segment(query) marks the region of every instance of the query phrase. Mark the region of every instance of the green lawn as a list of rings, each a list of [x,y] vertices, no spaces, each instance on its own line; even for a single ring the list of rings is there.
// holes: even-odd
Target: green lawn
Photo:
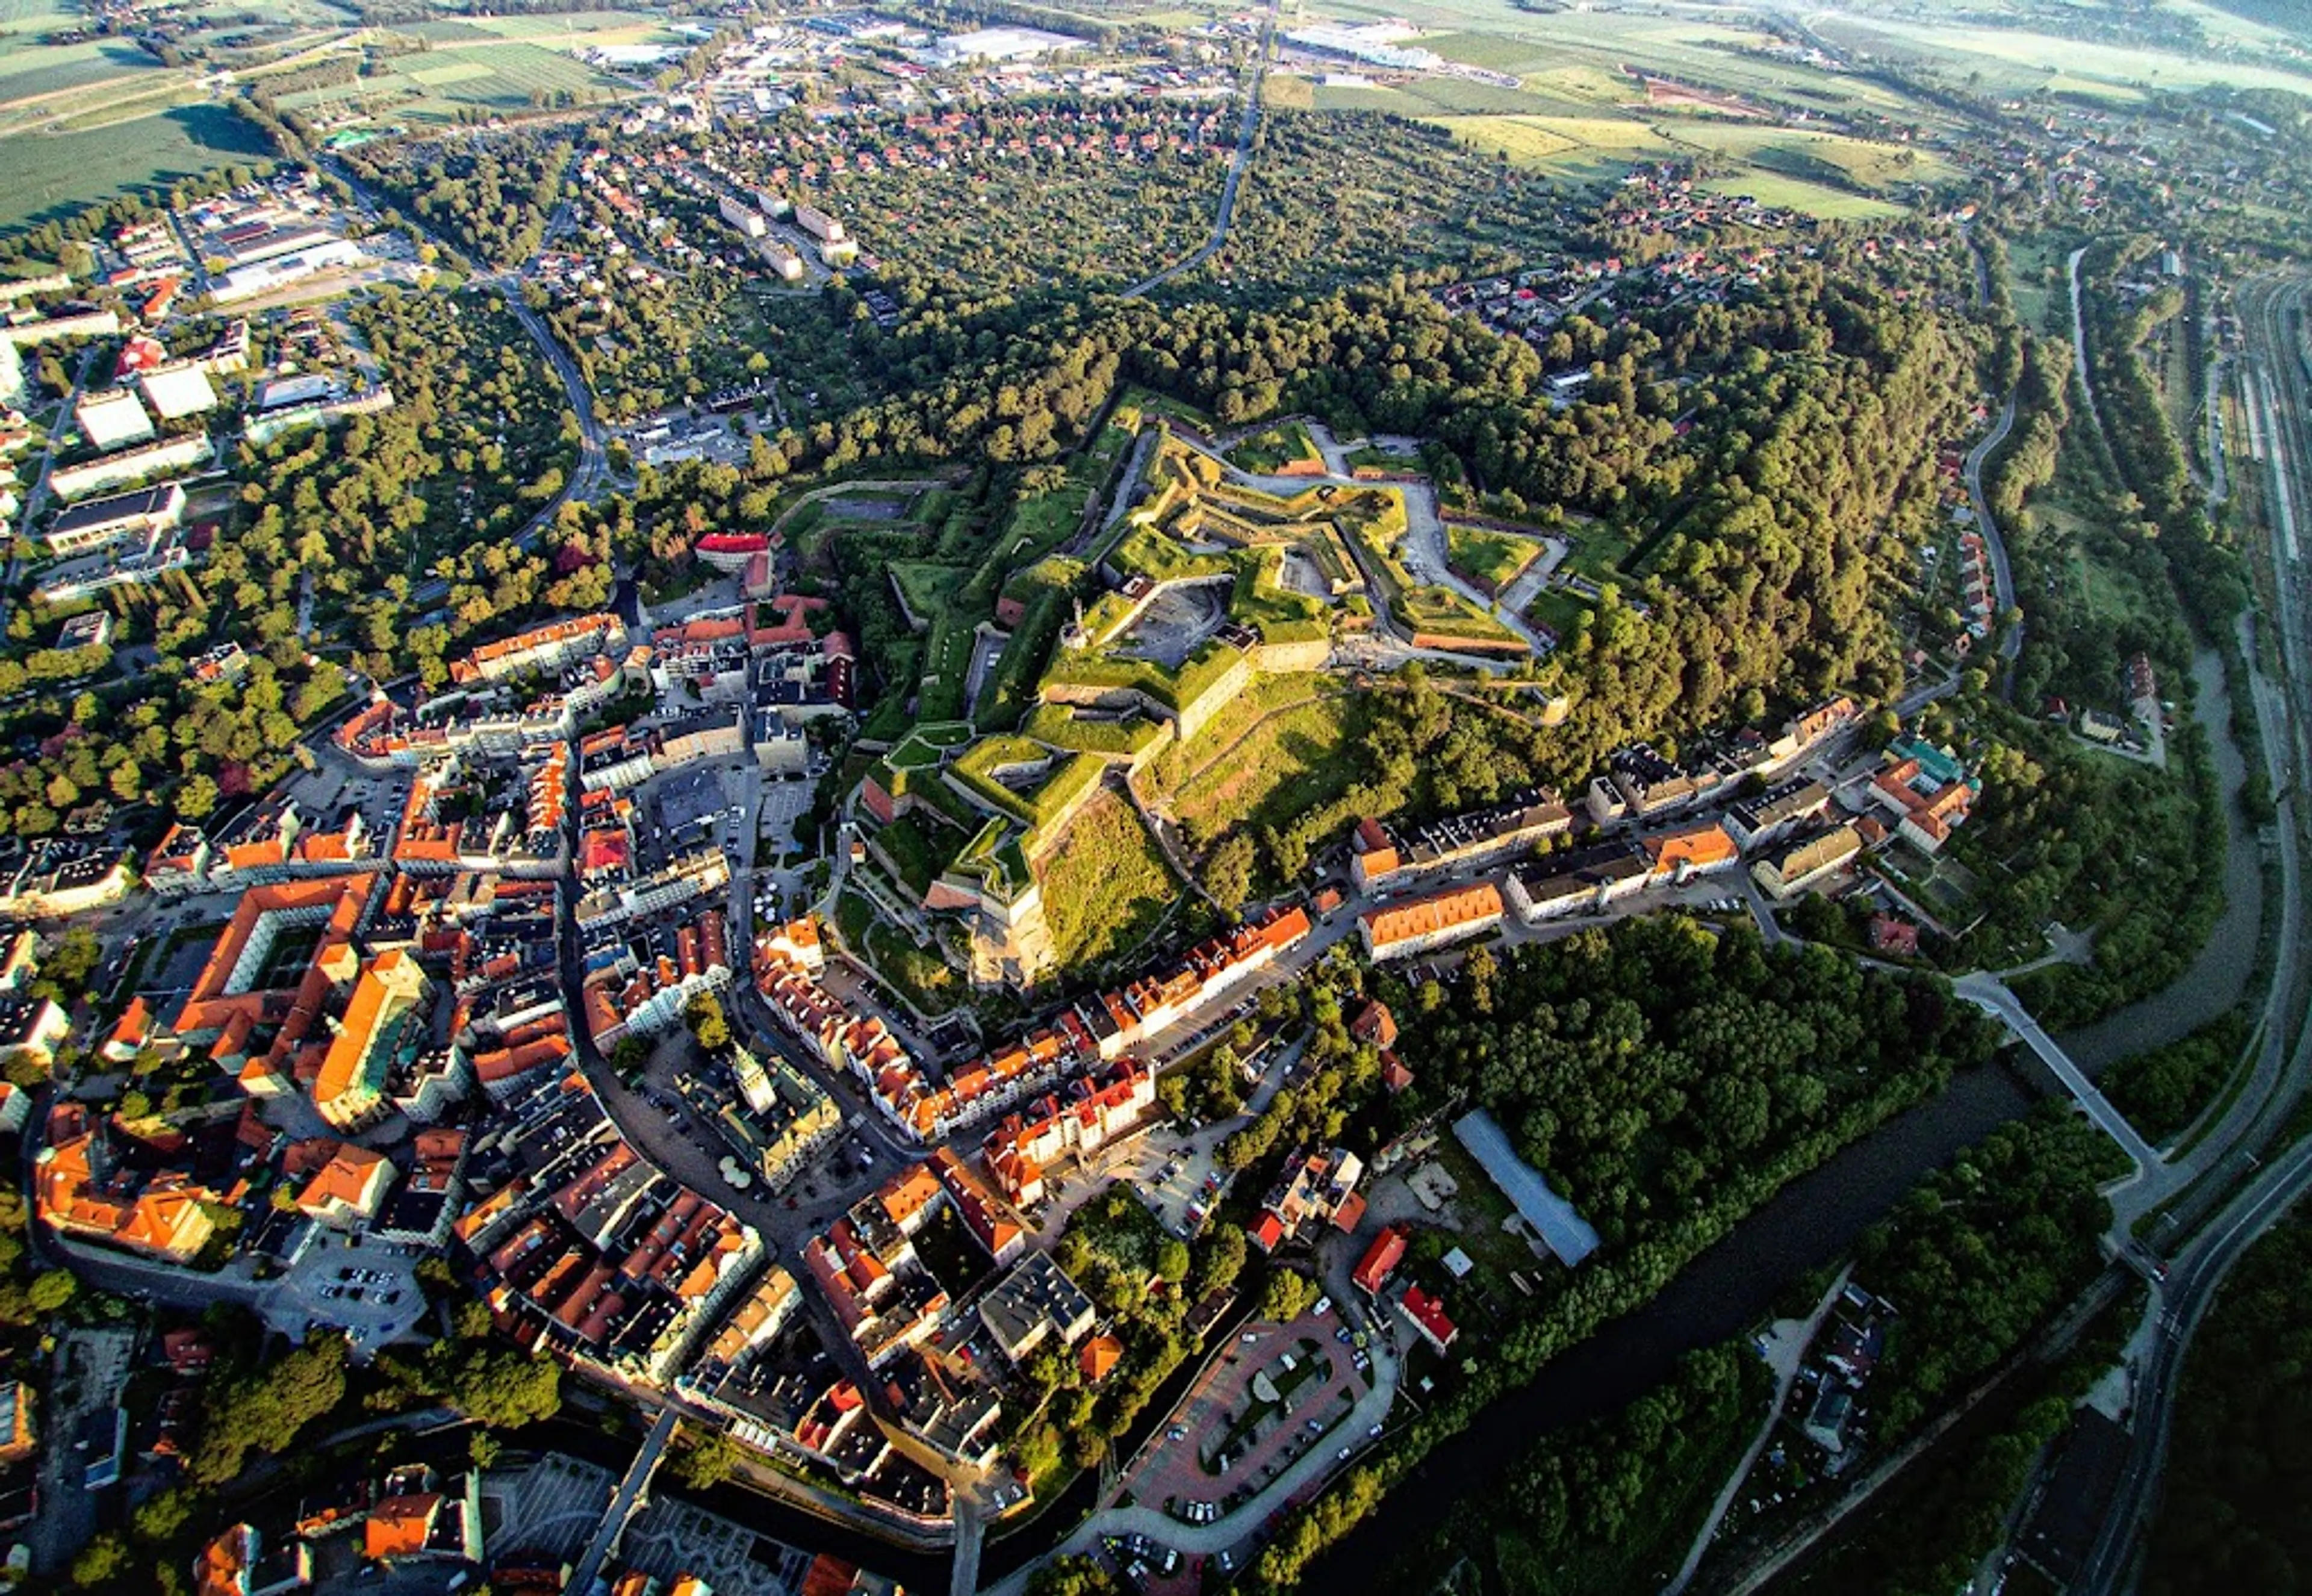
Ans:
[[[477,42],[445,42],[425,53],[402,58],[394,70],[365,75],[355,82],[282,96],[285,109],[311,110],[341,101],[358,101],[374,114],[425,121],[455,121],[464,109],[477,107],[510,114],[529,110],[561,94],[581,103],[616,99],[628,91],[620,80],[596,71],[570,54],[540,44],[485,36]]]
[[[1857,138],[1820,130],[1751,123],[1680,122],[1668,127],[1680,141],[1797,176],[1828,175],[1872,189],[1905,182],[1941,182],[1956,175],[1954,168],[1938,153],[1893,143]]]
[[[1590,609],[1589,605],[1574,595],[1561,589],[1544,588],[1526,607],[1523,613],[1529,623],[1548,628],[1562,643],[1571,638]]]
[[[2059,78],[2076,93],[2116,88],[2124,93],[2140,84],[2170,92],[2187,92],[2214,83],[2312,95],[2312,75],[2248,62],[2235,62],[2011,28],[1859,18],[1842,14],[1826,19],[1824,35],[1887,57],[1931,66],[1956,78],[1976,74],[1984,91],[2018,91],[2046,86]]]
[[[1294,463],[1311,462],[1322,465],[1322,458],[1305,425],[1296,421],[1270,428],[1242,440],[1228,452],[1228,459],[1240,469],[1254,475],[1272,475]]]
[[[966,981],[935,952],[918,947],[903,934],[880,921],[867,934],[868,960],[880,975],[924,1013],[940,1013],[958,1006],[968,995]]]
[[[1207,755],[1175,794],[1174,810],[1183,825],[1200,844],[1211,842],[1242,823],[1283,827],[1298,815],[1342,794],[1365,774],[1355,760],[1347,757],[1355,715],[1353,697],[1329,695],[1271,715],[1230,746],[1209,735],[1198,738],[1196,750]]]
[[[1700,156],[1747,168],[1709,180],[1710,189],[1826,218],[1878,218],[1904,214],[1900,208],[1836,185],[1878,189],[1900,182],[1941,182],[1957,175],[1952,168],[1931,152],[1778,124],[1702,120],[1637,107],[1626,114],[1568,114],[1450,115],[1433,118],[1461,140],[1516,162],[1587,181],[1612,176],[1642,161]]]
[[[929,561],[893,561],[888,569],[907,609],[917,620],[927,624],[946,613],[950,604],[967,575],[962,566]]]
[[[1515,580],[1543,553],[1541,542],[1481,528],[1448,523],[1445,530],[1449,563],[1459,573],[1496,591]]]
[[[1571,545],[1563,567],[1602,584],[1611,582],[1627,583],[1629,576],[1619,567],[1633,547],[1628,539],[1598,522],[1585,522],[1564,529]]]
[[[1523,641],[1516,633],[1478,608],[1455,590],[1442,585],[1409,586],[1398,594],[1393,607],[1397,619],[1418,636],[1509,648],[1523,648]]]
[[[1146,938],[1178,896],[1178,886],[1141,820],[1126,801],[1111,792],[1099,794],[1087,803],[1039,866],[1046,915],[1063,972],[1129,951]]]
[[[1760,204],[1827,220],[1884,220],[1909,214],[1905,206],[1775,172],[1754,171],[1746,174],[1709,180],[1702,186],[1720,194],[1746,197]]]
[[[1513,115],[1450,117],[1440,122],[1458,138],[1481,150],[1579,180],[1617,176],[1638,162],[1675,157],[1679,147],[1640,119],[1622,117]]]

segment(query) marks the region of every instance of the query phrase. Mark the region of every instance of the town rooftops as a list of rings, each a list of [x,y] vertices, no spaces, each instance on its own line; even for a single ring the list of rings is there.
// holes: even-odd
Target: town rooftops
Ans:
[[[1404,902],[1369,909],[1359,919],[1369,940],[1376,948],[1426,937],[1451,934],[1460,929],[1498,920],[1504,910],[1500,888],[1489,881],[1432,893]]]
[[[980,1302],[980,1317],[1008,1355],[1016,1359],[1032,1352],[1048,1334],[1055,1334],[1071,1346],[1089,1329],[1095,1313],[1091,1302],[1080,1286],[1062,1270],[1049,1254],[1029,1251],[989,1289]]]
[[[1407,1246],[1408,1234],[1402,1226],[1390,1225],[1384,1228],[1374,1240],[1352,1274],[1353,1282],[1361,1289],[1376,1295],[1402,1259]]]
[[[436,1493],[391,1496],[375,1504],[363,1526],[363,1552],[368,1560],[381,1561],[420,1554],[424,1551],[444,1498]]]
[[[1401,1305],[1404,1312],[1420,1332],[1441,1352],[1448,1349],[1458,1336],[1458,1329],[1446,1311],[1441,1300],[1431,1296],[1416,1286],[1407,1288]]]

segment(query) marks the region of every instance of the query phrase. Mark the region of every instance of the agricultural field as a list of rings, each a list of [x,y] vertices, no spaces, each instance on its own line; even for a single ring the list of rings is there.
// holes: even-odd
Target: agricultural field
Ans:
[[[1519,75],[1523,92],[1595,107],[1646,101],[1646,89],[1628,74],[1631,63],[1680,81],[1751,99],[1766,107],[1836,110],[1861,107],[1937,124],[1937,111],[1882,86],[1835,73],[1750,53],[1775,46],[1773,35],[1731,22],[1699,21],[1689,15],[1568,8],[1546,12],[1524,10],[1508,0],[1333,0],[1326,13],[1353,22],[1398,16],[1432,31],[1419,43],[1451,59]]]
[[[1128,802],[1112,792],[1100,792],[1087,803],[1039,868],[1047,918],[1061,970],[1067,971],[1129,953],[1152,933],[1178,897],[1178,886],[1163,857]]]
[[[83,206],[137,190],[164,186],[223,166],[268,162],[272,153],[258,130],[224,105],[181,103],[79,131],[22,133],[0,138],[0,163],[8,177],[0,186],[0,232],[66,216]]]
[[[1956,173],[1940,156],[1899,146],[1789,127],[1674,118],[1588,114],[1580,116],[1467,116],[1439,118],[1439,124],[1477,149],[1503,155],[1511,162],[1579,181],[1614,180],[1637,162],[1709,156],[1742,162],[1752,170],[1712,181],[1712,189],[1830,219],[1879,218],[1903,214],[1896,206],[1851,190],[1947,180]]]
[[[2032,234],[2007,240],[2008,285],[2019,320],[2032,329],[2070,338],[2070,325],[2067,293],[2063,290],[2063,267],[2068,247],[2064,240],[2049,234]]]
[[[1646,123],[1633,118],[1607,117],[1480,116],[1442,118],[1440,123],[1458,138],[1487,153],[1505,155],[1511,162],[1581,182],[1616,179],[1638,162],[1677,158],[1680,147]]]
[[[1759,168],[1802,178],[1819,179],[1874,190],[1905,183],[1937,183],[1956,178],[1959,173],[1940,154],[1904,145],[1802,128],[1739,123],[1698,122],[1677,124],[1669,129],[1680,142],[1744,160]]]
[[[2024,92],[2061,87],[2072,93],[2137,99],[2136,85],[2171,91],[2190,91],[2220,83],[2245,89],[2276,89],[2312,96],[2312,73],[2298,73],[2255,64],[2190,57],[2170,52],[1992,27],[1951,26],[1842,15],[1826,16],[1820,32],[1835,41],[1962,77],[1976,75],[1984,92]]]
[[[469,107],[512,113],[556,103],[590,103],[616,99],[625,85],[559,49],[541,43],[504,39],[474,29],[475,40],[438,41],[426,52],[394,58],[390,70],[374,72],[350,83],[282,95],[278,101],[283,110],[319,112],[331,107],[353,107],[415,122],[453,122]],[[539,22],[550,19],[501,19]]]
[[[1272,75],[1267,86],[1268,101],[1285,109],[1375,110],[1417,118],[1459,114],[1577,114],[1587,108],[1581,102],[1522,89],[1454,78],[1409,77],[1398,83],[1362,85],[1318,83]]]
[[[1863,195],[1851,193],[1800,179],[1763,171],[1743,175],[1711,180],[1702,186],[1715,193],[1748,197],[1759,204],[1829,221],[1886,221],[1907,214],[1905,206]]]
[[[695,42],[653,17],[618,11],[578,11],[561,13],[462,16],[418,25],[409,31],[446,43],[491,38],[533,43],[569,52],[583,48],[626,45],[679,46]]]

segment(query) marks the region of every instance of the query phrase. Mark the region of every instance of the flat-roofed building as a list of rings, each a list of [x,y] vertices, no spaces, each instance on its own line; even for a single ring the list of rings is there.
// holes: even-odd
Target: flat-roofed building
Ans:
[[[181,485],[173,482],[81,503],[62,512],[51,524],[44,540],[51,551],[61,556],[83,553],[125,540],[144,543],[181,523],[186,501]]]
[[[155,435],[151,418],[134,392],[117,388],[84,394],[75,402],[74,419],[86,442],[102,451],[152,439]]]
[[[203,364],[193,361],[177,361],[139,373],[136,380],[146,404],[160,419],[166,421],[184,419],[215,408],[220,402]]]
[[[1047,1253],[1030,1252],[989,1289],[979,1303],[979,1316],[1007,1357],[1016,1364],[1023,1363],[1051,1338],[1070,1348],[1092,1330],[1097,1314],[1089,1297]]]

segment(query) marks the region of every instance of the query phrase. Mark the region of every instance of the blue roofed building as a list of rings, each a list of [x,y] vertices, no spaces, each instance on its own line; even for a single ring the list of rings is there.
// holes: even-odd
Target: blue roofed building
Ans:
[[[1599,1236],[1567,1200],[1555,1192],[1539,1172],[1519,1158],[1505,1132],[1486,1111],[1478,1109],[1454,1123],[1453,1133],[1556,1257],[1569,1267],[1577,1266],[1599,1247]]]

